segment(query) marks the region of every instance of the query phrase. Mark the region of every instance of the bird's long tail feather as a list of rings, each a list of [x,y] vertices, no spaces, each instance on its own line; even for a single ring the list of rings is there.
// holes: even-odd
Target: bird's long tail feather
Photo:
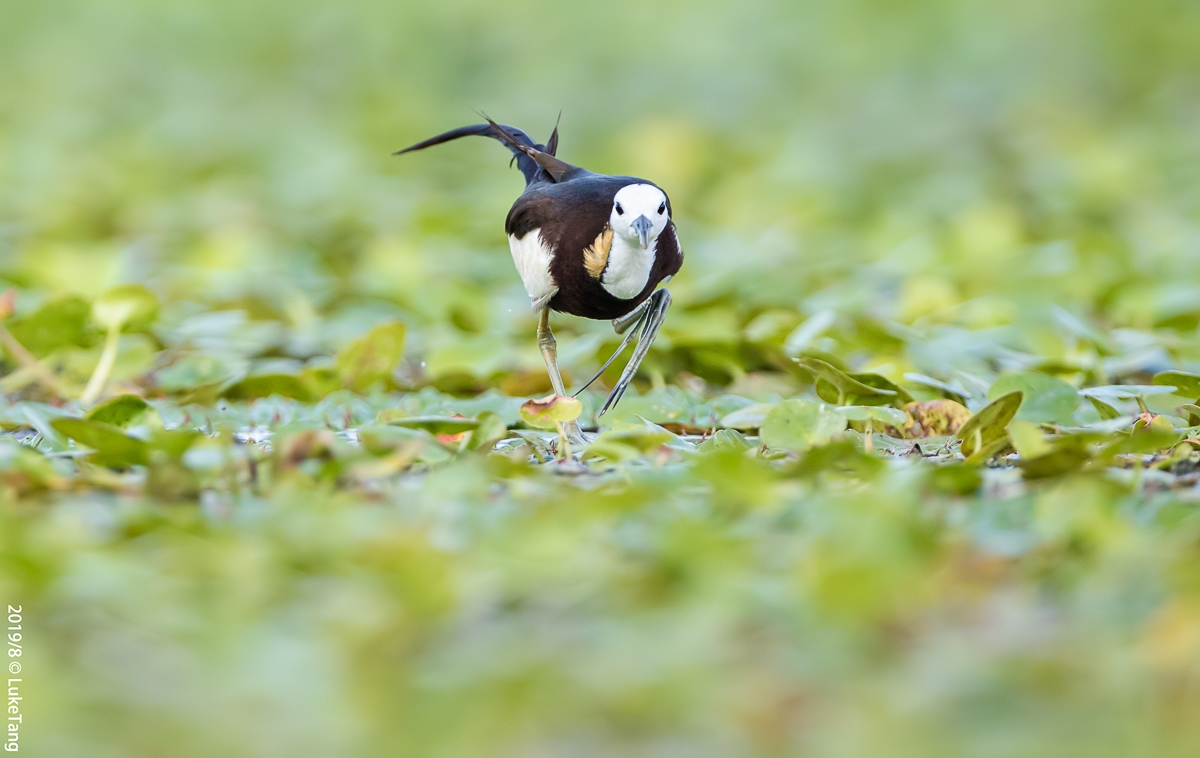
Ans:
[[[498,124],[488,118],[487,123],[460,127],[435,136],[393,153],[398,155],[423,149],[468,136],[487,136],[496,139],[509,148],[528,185],[539,179],[557,182],[574,167],[559,160],[553,155],[557,148],[558,138],[557,123],[548,145],[538,144],[523,131],[511,126]]]

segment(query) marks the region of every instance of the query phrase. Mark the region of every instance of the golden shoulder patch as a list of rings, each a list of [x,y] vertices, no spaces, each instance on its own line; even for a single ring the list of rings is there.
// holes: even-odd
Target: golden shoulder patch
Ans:
[[[585,270],[595,279],[600,279],[607,264],[612,244],[613,232],[610,226],[606,225],[604,229],[594,242],[583,251]]]

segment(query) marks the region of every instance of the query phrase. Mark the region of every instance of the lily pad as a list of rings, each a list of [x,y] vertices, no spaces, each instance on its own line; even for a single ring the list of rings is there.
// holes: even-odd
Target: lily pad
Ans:
[[[863,404],[870,405],[889,403],[907,404],[915,399],[906,390],[882,375],[870,372],[852,372],[847,374],[850,378],[875,389],[895,393],[894,395],[885,395],[880,398],[871,398],[867,400],[877,400],[877,402],[867,402]]]
[[[476,419],[478,425],[471,433],[468,447],[473,450],[489,450],[498,442],[508,436],[508,427],[503,418],[497,413],[490,411],[483,411]]]
[[[90,325],[91,304],[79,297],[65,297],[48,302],[34,312],[26,316],[12,319],[5,325],[16,340],[36,357],[43,357],[58,349],[69,346],[85,348],[94,345],[100,336]]]
[[[121,394],[108,399],[92,408],[85,417],[89,420],[109,424],[122,428],[137,424],[154,411],[145,400],[139,396],[128,394]]]
[[[674,435],[658,426],[644,423],[627,423],[613,426],[605,430],[590,444],[584,456],[585,460],[598,457],[615,462],[619,462],[636,459],[659,448],[675,439]]]
[[[553,394],[539,399],[532,399],[524,403],[520,408],[522,420],[531,426],[543,429],[554,429],[559,424],[575,420],[582,412],[582,403],[575,398],[563,395]]]
[[[969,457],[992,448],[997,442],[1006,441],[1006,430],[1009,423],[1016,415],[1022,403],[1023,395],[1018,391],[1000,397],[982,409],[963,425],[955,435],[955,439],[961,441],[961,452]]]
[[[933,389],[964,405],[970,394],[967,390],[958,385],[938,380],[932,377],[917,373],[905,373],[904,377],[907,381]]]
[[[240,376],[245,370],[244,362],[210,354],[197,353],[184,356],[156,373],[157,385],[166,392],[176,392],[223,384]]]
[[[50,459],[36,450],[8,439],[0,440],[0,485],[20,493],[24,493],[48,489],[63,489],[67,484],[66,479],[58,473]]]
[[[1174,393],[1185,397],[1200,398],[1200,375],[1181,371],[1165,371],[1155,375],[1152,382],[1156,385],[1165,385],[1175,388]]]
[[[375,385],[386,383],[403,354],[406,334],[406,325],[399,322],[388,322],[375,327],[365,335],[354,341],[338,353],[335,363],[337,372],[346,388],[363,393]]]
[[[775,407],[775,403],[760,403],[741,408],[722,417],[719,425],[727,429],[752,430],[760,428],[768,413]]]
[[[803,353],[813,341],[836,322],[836,313],[831,309],[826,309],[815,313],[794,329],[785,339],[783,349],[785,354],[791,357],[796,357]]]
[[[871,421],[875,429],[880,430],[888,426],[902,428],[908,423],[909,417],[905,412],[895,408],[884,406],[845,406],[834,409],[849,421]]]
[[[1073,414],[1083,400],[1076,388],[1058,378],[1044,374],[1030,372],[1002,376],[989,388],[988,397],[992,401],[1014,392],[1022,392],[1024,399],[1017,414],[1018,418],[1037,423],[1052,423],[1067,425],[1073,423]]]
[[[152,432],[149,439],[150,450],[165,454],[168,458],[175,459],[181,458],[193,444],[205,436],[195,429],[157,429]]]
[[[274,373],[249,376],[225,389],[221,394],[228,399],[244,400],[269,397],[275,395],[306,401],[313,399],[312,394],[309,387],[300,376],[292,374],[281,374]]]
[[[962,496],[967,495],[978,490],[983,481],[979,465],[962,462],[947,463],[931,465],[927,481],[929,486],[935,491]]]
[[[1046,439],[1044,435],[1037,425],[1027,421],[1016,419],[1009,423],[1008,436],[1010,441],[1022,459],[1032,459],[1050,452],[1053,447]]]
[[[1106,385],[1082,388],[1077,392],[1086,397],[1107,400],[1130,400],[1146,396],[1174,394],[1177,389],[1173,386],[1159,386],[1166,383],[1158,383],[1156,378],[1156,385]]]
[[[847,428],[846,418],[834,409],[824,404],[801,399],[792,399],[780,402],[768,413],[761,430],[762,441],[769,447],[782,450],[804,451],[818,445],[825,445]]]
[[[817,394],[827,401],[839,404],[876,404],[862,402],[866,399],[889,401],[897,397],[898,393],[894,390],[874,387],[857,379],[827,362],[816,358],[799,358],[796,363],[814,376]]]
[[[750,449],[753,445],[745,436],[735,429],[721,429],[698,446],[698,450],[705,453],[727,451],[741,452]]]
[[[461,417],[447,416],[407,416],[401,415],[392,410],[384,410],[377,418],[377,423],[423,430],[436,434],[456,434],[472,430],[479,426],[478,421]]]
[[[135,331],[144,331],[157,317],[159,306],[158,297],[142,284],[128,284],[115,287],[105,292],[92,304],[92,315],[95,321],[106,330]]]
[[[1096,410],[1102,420],[1109,420],[1122,417],[1122,413],[1111,405],[1097,397],[1089,395],[1086,396],[1089,402]]]
[[[1187,423],[1191,426],[1196,426],[1200,425],[1200,405],[1192,404],[1188,404],[1181,406],[1180,410],[1187,414]]]
[[[359,428],[358,433],[360,441],[364,449],[373,456],[380,456],[389,455],[406,446],[431,444],[434,438],[428,431],[415,427],[398,426],[391,424],[372,424]]]
[[[1027,458],[1023,456],[1017,463],[1025,479],[1039,479],[1060,476],[1079,469],[1092,460],[1086,446],[1077,441],[1067,441],[1050,447],[1042,454]]]
[[[1156,453],[1169,448],[1178,443],[1182,436],[1165,417],[1158,416],[1147,422],[1139,419],[1130,432],[1105,446],[1100,457],[1110,458],[1119,454],[1147,454]]]
[[[96,451],[91,460],[100,465],[120,467],[135,465],[145,465],[149,458],[149,445],[143,440],[129,436],[119,427],[101,422],[75,418],[59,418],[51,422],[54,429],[78,443]]]

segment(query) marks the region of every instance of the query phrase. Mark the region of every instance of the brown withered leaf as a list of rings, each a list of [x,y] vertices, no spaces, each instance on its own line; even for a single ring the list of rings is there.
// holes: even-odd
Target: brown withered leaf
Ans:
[[[911,439],[955,434],[971,417],[971,412],[963,405],[955,401],[947,399],[936,399],[927,401],[908,402],[903,409],[910,419],[902,431],[902,437]]]

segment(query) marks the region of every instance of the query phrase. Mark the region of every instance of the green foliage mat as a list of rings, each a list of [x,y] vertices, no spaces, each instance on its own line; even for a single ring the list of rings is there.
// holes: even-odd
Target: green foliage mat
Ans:
[[[974,2],[532,3],[208,2],[0,3],[0,601],[23,609],[6,663],[21,665],[21,751],[44,756],[377,756],[854,756],[1049,758],[1200,755],[1200,188],[1199,4],[1169,0],[986,4]],[[530,310],[505,246],[501,221],[521,182],[501,149],[480,139],[400,159],[391,150],[472,119],[474,107],[545,139],[561,106],[563,157],[596,170],[644,174],[670,191],[687,262],[670,285],[675,302],[633,389],[600,420],[601,390],[524,405],[549,393]],[[567,384],[584,382],[619,343],[608,324],[553,318]],[[563,445],[559,426],[577,416],[589,444]],[[612,386],[620,361],[595,386]]]

